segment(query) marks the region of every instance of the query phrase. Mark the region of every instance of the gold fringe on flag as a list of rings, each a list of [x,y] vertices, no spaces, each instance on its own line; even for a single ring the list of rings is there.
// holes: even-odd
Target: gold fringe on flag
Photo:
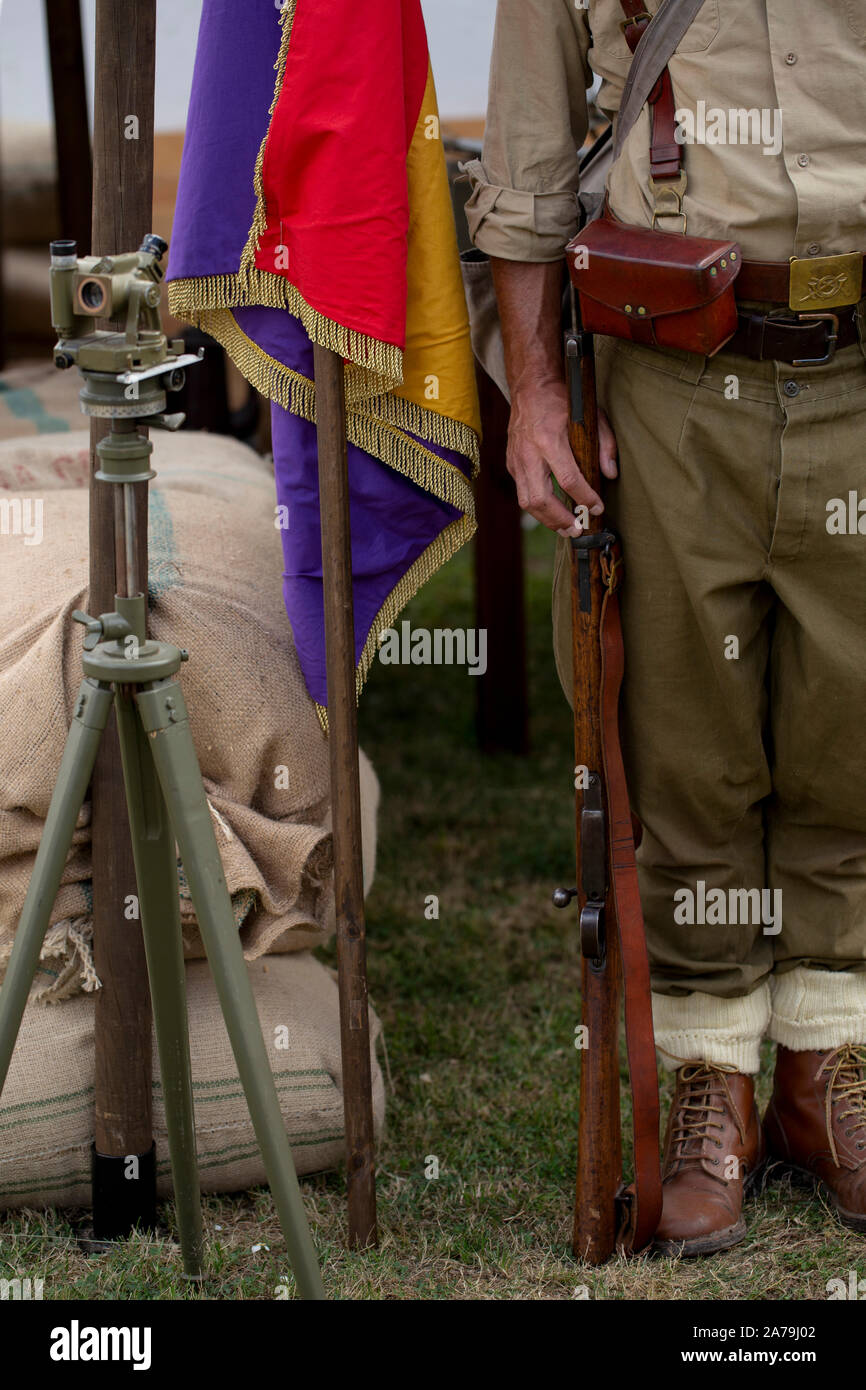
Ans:
[[[401,473],[423,489],[474,518],[474,497],[470,481],[461,469],[442,458],[411,435],[415,434],[462,453],[473,462],[473,473],[478,472],[479,438],[463,424],[399,398],[387,397],[389,418],[384,418],[380,399],[362,406],[347,406],[347,439]],[[208,310],[196,315],[195,322],[220,343],[245,377],[262,395],[315,424],[315,383],[269,355],[243,331],[230,310]]]
[[[475,517],[465,516],[456,519],[441,532],[406,572],[384,602],[372,625],[356,669],[356,699],[358,699],[378,650],[380,634],[392,625],[402,610],[424,585],[472,536],[476,529]],[[328,732],[328,708],[316,702],[315,708],[323,731]]]

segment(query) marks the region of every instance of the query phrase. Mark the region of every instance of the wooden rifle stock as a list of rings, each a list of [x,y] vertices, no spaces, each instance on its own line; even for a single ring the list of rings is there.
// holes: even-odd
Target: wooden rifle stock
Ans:
[[[582,930],[582,1022],[587,1031],[581,1057],[577,1179],[573,1239],[574,1254],[592,1264],[604,1263],[615,1250],[618,1223],[616,1201],[622,1173],[619,1080],[620,971],[618,937],[613,925],[613,906],[606,888],[610,881],[606,835],[603,864],[606,920],[603,955],[592,958],[584,954],[588,946]],[[577,903],[582,924],[596,907],[590,895],[592,867],[584,862],[584,851],[592,853],[581,824],[589,829],[592,812],[586,800],[597,800],[601,816],[605,817],[601,716],[601,663],[600,622],[604,592],[600,547],[581,551],[571,546],[576,814]],[[588,484],[598,492],[601,484],[593,349],[591,336],[573,331],[566,335],[566,358],[571,402],[569,439],[577,462]],[[590,517],[583,534],[596,535],[603,531],[603,519]],[[586,796],[590,783],[594,796]]]
[[[573,1244],[575,1255],[591,1264],[602,1264],[617,1249],[633,1253],[648,1246],[660,1219],[662,1200],[658,1144],[659,1110],[649,968],[635,857],[635,821],[631,812],[619,739],[618,712],[624,665],[618,591],[623,570],[618,539],[598,518],[583,516],[583,534],[571,542],[576,815],[577,889],[554,895],[560,907],[577,896],[582,956],[582,1021],[587,1031],[583,1041],[579,1114],[579,1149]],[[587,483],[598,493],[601,483],[592,335],[581,331],[573,299],[573,328],[566,334],[565,352],[570,402],[569,442]],[[619,1081],[620,995],[624,995],[626,1038],[633,1107],[634,1183],[623,1182]]]

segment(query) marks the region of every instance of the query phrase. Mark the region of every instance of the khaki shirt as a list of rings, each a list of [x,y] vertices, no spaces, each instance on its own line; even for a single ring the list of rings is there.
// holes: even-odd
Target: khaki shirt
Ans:
[[[687,185],[684,204],[690,235],[737,239],[746,258],[774,260],[866,250],[866,0],[707,0],[669,64],[677,109],[690,110],[707,142],[684,144]],[[588,124],[585,90],[596,75],[603,80],[597,104],[614,120],[632,57],[619,24],[625,16],[618,0],[552,0],[499,0],[490,79],[488,116],[482,158],[467,166],[473,188],[466,210],[473,242],[488,254],[517,261],[555,262],[578,227],[578,149],[584,142]],[[654,202],[649,183],[649,114],[645,107],[607,181],[611,207],[617,218],[634,225],[651,226]],[[727,113],[741,108],[762,111],[770,154],[761,142],[709,143],[719,134],[738,133]],[[646,10],[654,14],[662,0],[647,0]],[[706,125],[701,130],[699,102],[705,103]],[[679,224],[664,222],[664,230],[679,230]]]

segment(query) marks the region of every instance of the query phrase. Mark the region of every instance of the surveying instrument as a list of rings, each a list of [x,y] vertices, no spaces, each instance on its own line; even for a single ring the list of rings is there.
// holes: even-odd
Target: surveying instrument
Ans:
[[[301,1298],[324,1299],[324,1292],[207,803],[178,673],[187,651],[146,638],[146,595],[136,591],[137,555],[134,484],[156,477],[149,463],[153,445],[137,431],[140,422],[176,429],[184,417],[166,415],[166,393],[182,388],[186,368],[201,358],[183,352],[183,340],[166,341],[158,317],[166,242],[151,233],[135,253],[78,259],[75,241],[51,242],[51,319],[58,336],[53,358],[58,368],[77,366],[85,382],[79,396],[84,414],[110,419],[110,431],[97,445],[98,479],[117,486],[118,588],[114,611],[94,617],[76,610],[72,617],[84,626],[83,678],[0,997],[0,1090],[1,1094],[77,821],[111,709],[115,708],[163,1090],[170,1157],[184,1272],[201,1280],[203,1240],[178,889],[177,845],[238,1070]],[[97,330],[96,318],[124,319],[122,331]]]

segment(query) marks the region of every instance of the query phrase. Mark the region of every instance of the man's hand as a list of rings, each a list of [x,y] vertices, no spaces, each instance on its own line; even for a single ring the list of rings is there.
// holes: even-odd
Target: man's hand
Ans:
[[[575,505],[584,505],[593,517],[603,513],[602,499],[588,484],[576,464],[568,439],[568,397],[565,381],[552,381],[537,387],[526,386],[512,401],[506,467],[516,482],[519,505],[543,524],[563,536],[581,535],[582,528],[567,504],[554,493],[554,479]],[[612,479],[617,476],[617,449],[615,436],[605,413],[599,407],[598,416],[600,465],[604,476]]]
[[[554,494],[554,478],[576,505],[585,505],[593,516],[603,512],[603,501],[586,482],[576,464],[568,440],[568,401],[562,361],[561,324],[562,263],[526,263],[490,258],[501,318],[511,405],[507,466],[516,483],[520,506],[552,530],[564,535],[578,535],[581,530],[569,506]],[[615,436],[603,411],[598,409],[600,468],[606,478],[617,476]]]

